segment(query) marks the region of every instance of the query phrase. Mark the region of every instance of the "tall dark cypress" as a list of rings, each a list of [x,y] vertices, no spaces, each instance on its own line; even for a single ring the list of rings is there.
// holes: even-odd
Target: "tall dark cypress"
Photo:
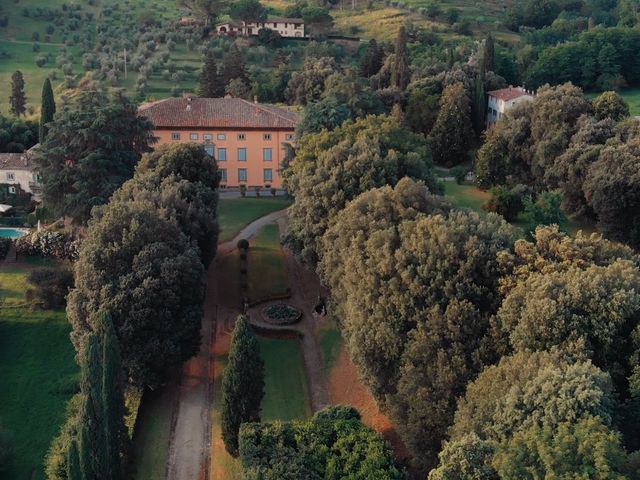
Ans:
[[[240,425],[246,422],[258,422],[260,418],[260,406],[264,393],[264,364],[260,354],[258,343],[246,316],[239,316],[235,325],[228,358],[228,363],[223,374],[222,387],[222,404],[221,413],[222,435],[226,450],[234,456],[238,456],[238,437]]]
[[[219,74],[216,62],[212,52],[207,52],[200,77],[200,81],[198,93],[200,97],[212,98],[224,96],[224,84],[220,74]]]
[[[26,96],[24,90],[24,78],[22,72],[18,70],[13,73],[11,79],[11,94],[9,98],[11,114],[18,116],[24,115],[26,111]]]
[[[51,83],[49,78],[47,77],[44,82],[42,90],[41,105],[41,110],[39,128],[39,142],[43,142],[46,137],[47,129],[46,124],[52,121],[56,110],[56,107]]]
[[[105,451],[104,455],[105,465],[105,479],[114,479],[122,478],[124,474],[124,463],[128,445],[128,434],[124,421],[125,411],[124,388],[123,370],[121,362],[119,344],[110,315],[103,312],[98,320],[102,339],[102,403],[104,419],[104,427]]]
[[[481,73],[483,74],[489,71],[493,71],[495,68],[495,45],[494,40],[491,34],[488,34],[485,40],[481,64]]]
[[[405,90],[410,81],[410,73],[408,64],[407,49],[407,43],[408,39],[405,27],[401,26],[399,29],[395,45],[395,55],[391,78],[391,84],[401,90]]]
[[[476,137],[479,139],[484,129],[486,110],[486,104],[487,100],[484,85],[484,79],[482,75],[477,75],[474,80],[472,100],[471,104],[472,116],[472,124]]]
[[[232,44],[229,50],[226,54],[223,59],[222,75],[225,86],[228,85],[231,80],[237,79],[241,79],[248,83],[248,79],[245,67],[244,60],[240,51],[236,45]]]
[[[368,45],[360,67],[361,76],[368,77],[376,74],[382,66],[383,60],[383,53],[382,48],[379,47],[375,39],[371,39]]]
[[[67,451],[66,470],[67,480],[83,480],[83,476],[82,471],[80,465],[80,461],[78,449],[78,443],[77,439],[73,438],[70,442],[68,452]]]
[[[99,337],[95,332],[87,337],[85,348],[81,354],[81,391],[84,400],[80,417],[80,433],[78,438],[81,468],[84,478],[88,479],[97,478],[103,478],[105,439],[104,417],[102,403],[102,367],[103,367],[101,346]]]

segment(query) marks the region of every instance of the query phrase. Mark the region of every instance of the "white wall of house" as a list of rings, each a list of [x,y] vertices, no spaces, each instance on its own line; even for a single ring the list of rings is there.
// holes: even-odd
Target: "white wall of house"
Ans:
[[[533,95],[525,94],[508,101],[505,101],[491,95],[488,96],[487,113],[487,126],[489,126],[501,119],[505,113],[516,105],[520,103],[533,100]]]
[[[29,193],[36,194],[40,193],[41,185],[39,175],[34,171],[18,169],[0,169],[0,183],[12,185],[19,185],[22,190]]]
[[[257,35],[260,29],[265,28],[276,31],[284,38],[301,38],[306,37],[304,25],[303,23],[284,22],[280,21],[276,22],[267,20],[267,21],[258,23],[254,22],[249,22],[244,26],[231,22],[227,22],[216,25],[216,30],[218,34],[226,34]]]

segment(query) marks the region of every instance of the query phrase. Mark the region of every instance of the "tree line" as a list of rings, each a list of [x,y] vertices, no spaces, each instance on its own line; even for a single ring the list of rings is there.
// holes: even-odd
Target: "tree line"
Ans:
[[[81,391],[70,403],[69,417],[52,445],[46,461],[48,479],[66,479],[123,478],[127,469],[129,438],[124,425],[125,408],[123,392],[128,385],[139,388],[156,387],[164,382],[170,372],[196,353],[200,344],[200,327],[204,294],[204,269],[213,257],[218,231],[216,217],[218,176],[215,161],[197,144],[173,144],[160,147],[143,157],[136,167],[134,176],[115,192],[109,203],[93,208],[78,260],[74,265],[75,285],[68,298],[67,313],[73,327],[72,340],[77,351],[82,374]]]

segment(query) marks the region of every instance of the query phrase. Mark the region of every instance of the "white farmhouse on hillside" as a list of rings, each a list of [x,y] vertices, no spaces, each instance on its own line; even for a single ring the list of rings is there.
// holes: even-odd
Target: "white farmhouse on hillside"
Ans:
[[[31,193],[38,200],[42,191],[42,187],[39,175],[35,164],[32,157],[34,150],[38,145],[23,153],[0,153],[0,184],[7,184],[7,190],[9,194],[18,194],[17,187],[24,192]]]
[[[489,127],[502,118],[505,112],[507,111],[515,105],[524,101],[528,101],[533,100],[534,96],[533,92],[528,91],[521,87],[508,86],[510,87],[502,89],[488,92],[487,124],[487,128]]]
[[[276,31],[284,38],[302,38],[306,37],[304,20],[297,18],[273,18],[260,22],[249,22],[247,23],[231,21],[220,23],[215,26],[217,33],[221,35],[244,35],[246,36],[257,35],[260,29],[264,28]]]

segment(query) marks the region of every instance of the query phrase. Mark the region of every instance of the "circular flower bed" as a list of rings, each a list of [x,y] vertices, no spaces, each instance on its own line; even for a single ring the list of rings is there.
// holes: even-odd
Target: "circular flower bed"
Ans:
[[[275,304],[267,306],[263,310],[263,314],[269,322],[274,324],[283,325],[295,323],[301,319],[302,312],[296,308],[290,305],[280,304]]]

